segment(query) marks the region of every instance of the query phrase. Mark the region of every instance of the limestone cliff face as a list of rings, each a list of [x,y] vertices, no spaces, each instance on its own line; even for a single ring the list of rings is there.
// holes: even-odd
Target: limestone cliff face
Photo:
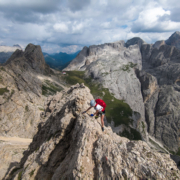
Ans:
[[[20,50],[16,50],[9,59],[4,66],[0,66],[0,135],[7,136],[32,137],[35,133],[37,129],[37,125],[40,120],[40,114],[44,107],[44,102],[46,98],[43,94],[43,88],[47,88],[44,90],[48,90],[47,84],[51,84],[57,81],[53,79],[52,71],[45,63],[40,46],[29,44],[26,48],[24,52]],[[51,75],[52,77],[47,77]]]
[[[179,121],[180,115],[179,111],[180,105],[179,101],[180,91],[179,83],[180,63],[180,50],[173,46],[163,45],[163,44],[158,48],[151,45],[142,45],[141,49],[142,55],[142,67],[143,71],[139,73],[139,78],[141,83],[142,91],[144,98],[146,116],[146,120],[148,125],[148,130],[149,134],[153,136],[160,142],[168,149],[175,152],[178,150],[180,141],[179,143],[180,132],[179,134],[180,125]]]
[[[97,59],[103,55],[107,55],[105,54],[111,51],[116,52],[114,51],[119,51],[123,48],[124,49],[125,42],[123,41],[118,41],[114,43],[107,43],[99,45],[93,45],[88,48],[89,47],[84,47],[82,50],[72,62],[64,69],[65,71],[76,70],[84,70],[88,64],[89,65],[92,62],[97,60]]]
[[[28,149],[25,153],[19,165],[10,169],[7,173],[5,179],[25,179],[29,180],[33,179],[42,180],[46,180],[50,179],[54,180],[63,179],[74,179],[78,178],[85,179],[113,178],[126,179],[166,179],[170,180],[175,179],[179,179],[180,173],[175,164],[170,158],[169,154],[159,153],[153,150],[144,141],[131,141],[126,138],[118,136],[112,131],[111,127],[106,127],[103,133],[101,129],[100,120],[85,114],[80,113],[88,108],[92,96],[89,89],[82,84],[81,85],[77,84],[69,89],[67,92],[59,93],[48,102],[47,105],[46,113],[41,114],[41,118],[46,120],[38,125],[38,131]]]
[[[136,71],[141,84],[142,93],[145,106],[145,115],[147,124],[148,134],[156,138],[160,142],[168,149],[172,151],[177,152],[180,143],[179,139],[180,135],[179,128],[180,130],[180,124],[178,119],[180,118],[179,107],[180,107],[179,100],[180,90],[179,85],[180,61],[180,52],[178,42],[179,44],[179,32],[175,32],[167,41],[157,41],[154,45],[146,44],[142,44],[141,48],[142,60],[142,71]]]

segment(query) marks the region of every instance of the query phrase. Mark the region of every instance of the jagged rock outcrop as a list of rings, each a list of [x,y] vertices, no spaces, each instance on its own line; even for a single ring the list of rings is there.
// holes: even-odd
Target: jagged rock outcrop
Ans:
[[[29,149],[25,152],[20,164],[10,169],[7,173],[4,179],[35,179],[39,180],[44,179],[50,179],[54,180],[59,179],[73,179],[77,178],[84,179],[114,178],[125,179],[166,179],[171,180],[180,178],[180,172],[177,168],[175,162],[170,159],[170,155],[165,153],[161,154],[153,150],[143,141],[131,141],[126,138],[116,135],[110,127],[105,127],[105,131],[102,133],[100,122],[100,118],[96,120],[87,114],[81,114],[89,105],[90,100],[93,98],[88,88],[82,84],[73,86],[65,93],[60,93],[56,95],[56,101],[52,98],[47,105],[51,111],[46,117],[42,113],[42,117],[47,120],[43,123],[39,124],[38,131],[29,147]]]
[[[30,67],[34,69],[37,73],[48,74],[50,73],[50,69],[48,65],[45,62],[43,54],[40,46],[38,45],[28,44],[24,52],[20,50],[16,50],[12,55],[7,61],[5,64],[8,64],[16,58],[16,59],[18,58],[22,59],[19,62],[19,66],[21,63],[21,67],[23,64],[23,58],[30,66]]]
[[[180,49],[180,32],[178,31],[176,31],[176,32],[172,34],[169,38],[170,39],[168,39],[165,41],[167,45],[175,46],[176,48]]]
[[[80,67],[84,65],[86,57],[88,56],[88,47],[85,46],[79,53],[75,59],[68,65],[69,66],[64,69],[66,71],[79,69]]]
[[[140,49],[142,45],[142,44],[146,44],[146,42],[140,38],[139,37],[135,37],[127,41],[125,45],[127,46],[125,47],[129,47],[129,46],[137,44],[139,47]]]
[[[148,131],[148,133],[152,136],[154,135],[155,121],[155,117],[154,113],[156,110],[156,106],[158,98],[159,92],[159,87],[156,78],[150,74],[145,72],[146,71],[139,71],[137,70],[136,72],[139,79],[141,83],[141,88],[144,102],[145,106],[145,112]]]
[[[162,41],[156,41],[153,45],[153,47],[159,49],[161,46],[166,44],[164,40],[160,40]]]
[[[45,63],[40,46],[30,44],[26,47],[25,52],[20,50],[16,50],[4,66],[0,66],[0,135],[5,136],[13,136],[26,137],[31,138],[36,133],[37,129],[37,125],[40,121],[40,114],[44,109],[44,102],[48,99],[44,96],[45,92],[49,92],[51,90],[54,92],[60,90],[60,86],[55,75],[52,74],[52,70]],[[51,75],[53,77],[47,77]]]

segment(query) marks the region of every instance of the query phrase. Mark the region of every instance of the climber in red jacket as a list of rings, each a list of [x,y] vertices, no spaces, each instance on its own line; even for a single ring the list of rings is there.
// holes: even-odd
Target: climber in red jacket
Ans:
[[[93,114],[90,115],[93,116],[99,117],[99,113],[101,115],[101,119],[102,131],[104,131],[104,119],[106,104],[103,100],[99,99],[95,99],[97,100],[91,100],[90,102],[90,106],[86,111],[82,112],[85,113],[93,107],[95,107],[93,108],[97,111]]]

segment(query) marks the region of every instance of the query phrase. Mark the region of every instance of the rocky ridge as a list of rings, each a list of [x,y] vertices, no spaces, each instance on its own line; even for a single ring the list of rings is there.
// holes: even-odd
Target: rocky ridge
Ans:
[[[55,180],[61,178],[68,178],[72,179],[77,178],[86,179],[101,178],[140,179],[179,179],[180,173],[175,164],[170,158],[169,154],[159,153],[149,147],[146,142],[140,141],[131,141],[128,139],[117,135],[112,131],[111,127],[105,127],[105,131],[102,133],[100,122],[100,118],[96,120],[87,114],[81,114],[89,105],[90,100],[93,98],[89,89],[82,84],[81,85],[77,84],[69,89],[67,92],[59,93],[47,103],[47,113],[41,115],[41,118],[45,118],[46,120],[38,125],[38,131],[28,149],[24,154],[20,164],[11,168],[7,171],[5,179],[45,179],[43,180],[50,179]]]
[[[62,90],[62,87],[59,85],[57,77],[53,75],[55,71],[52,71],[49,67],[45,62],[40,46],[36,46],[30,43],[26,48],[24,52],[20,50],[16,50],[8,60],[4,66],[0,66],[0,136],[11,136],[26,137],[31,138],[36,133],[37,129],[37,125],[40,121],[40,114],[44,109],[44,103],[48,97],[44,96],[51,90],[54,92],[58,90]],[[52,76],[50,81],[48,76]]]

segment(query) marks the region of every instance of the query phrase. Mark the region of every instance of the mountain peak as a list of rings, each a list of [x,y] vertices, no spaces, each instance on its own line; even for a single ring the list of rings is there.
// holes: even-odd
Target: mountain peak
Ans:
[[[138,37],[133,37],[135,38],[129,39],[126,43],[126,47],[130,47],[128,46],[133,45],[138,44],[138,45],[140,49],[143,43],[144,45],[145,41]]]
[[[167,45],[175,46],[176,48],[180,49],[180,32],[178,31],[175,32],[169,37],[170,38],[165,41]]]
[[[22,49],[20,45],[16,44],[14,45],[13,46],[13,47],[17,47]]]
[[[15,62],[17,60],[19,65],[21,64],[28,63],[36,72],[41,73],[49,72],[49,67],[45,62],[43,54],[40,46],[38,45],[28,44],[24,52],[21,50],[17,49],[11,56],[6,63],[7,64],[12,63],[10,62]]]
[[[173,36],[175,34],[180,36],[180,32],[179,31],[175,31],[177,32],[173,33]]]

